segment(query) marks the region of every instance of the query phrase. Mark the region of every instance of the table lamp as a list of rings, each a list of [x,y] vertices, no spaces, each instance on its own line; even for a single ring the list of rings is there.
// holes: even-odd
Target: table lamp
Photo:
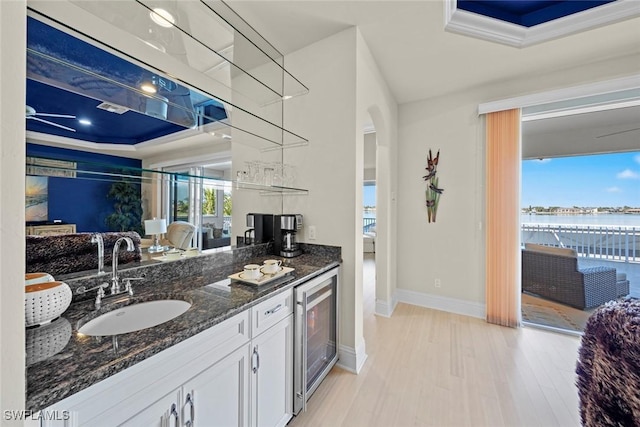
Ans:
[[[152,220],[144,220],[145,232],[148,235],[154,235],[154,244],[147,250],[151,253],[160,252],[164,251],[164,247],[160,245],[159,240],[160,234],[166,233],[167,229],[166,220],[153,218]]]

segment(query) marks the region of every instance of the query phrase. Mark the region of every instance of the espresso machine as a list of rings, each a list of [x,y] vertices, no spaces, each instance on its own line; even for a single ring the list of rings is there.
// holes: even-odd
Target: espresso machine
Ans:
[[[248,228],[244,234],[244,245],[267,243],[273,240],[274,230],[274,215],[270,214],[254,213],[248,213],[246,216],[246,224]]]
[[[275,253],[283,257],[288,258],[294,257],[302,254],[302,252],[295,240],[295,236],[298,231],[302,229],[303,222],[303,218],[301,214],[288,214],[284,215],[274,215],[274,241]]]

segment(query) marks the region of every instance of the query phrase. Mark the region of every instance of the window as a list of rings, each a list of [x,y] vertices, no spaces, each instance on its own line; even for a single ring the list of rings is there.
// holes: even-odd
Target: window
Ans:
[[[368,232],[375,228],[376,220],[376,188],[375,181],[370,182],[365,182],[363,189],[363,232]]]

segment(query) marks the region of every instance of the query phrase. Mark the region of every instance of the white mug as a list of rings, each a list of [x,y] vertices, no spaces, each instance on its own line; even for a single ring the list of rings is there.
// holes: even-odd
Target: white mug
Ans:
[[[260,266],[256,264],[249,264],[244,266],[243,278],[248,279],[255,279],[259,278],[261,274],[260,270]]]
[[[276,273],[281,270],[282,261],[280,260],[268,259],[270,260],[265,260],[263,263],[262,271],[267,274],[272,274]]]

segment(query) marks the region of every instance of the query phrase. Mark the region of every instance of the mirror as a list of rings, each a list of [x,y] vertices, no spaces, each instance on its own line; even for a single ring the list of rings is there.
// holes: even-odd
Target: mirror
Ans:
[[[29,11],[27,53],[27,174],[33,177],[35,193],[29,200],[28,219],[34,222],[59,220],[76,225],[77,232],[135,229],[144,235],[140,220],[155,217],[192,222],[199,231],[193,242],[205,250],[219,243],[211,240],[227,237],[229,244],[244,231],[244,218],[247,212],[282,213],[282,193],[306,194],[295,186],[295,166],[282,164],[282,147],[305,145],[309,141],[283,127],[283,102],[290,97],[306,93],[308,89],[282,68],[282,56],[223,2],[153,2],[78,2],[70,1],[61,8],[34,1]],[[128,225],[117,219],[118,189],[138,195],[143,212]],[[71,15],[63,8],[75,8]]]

